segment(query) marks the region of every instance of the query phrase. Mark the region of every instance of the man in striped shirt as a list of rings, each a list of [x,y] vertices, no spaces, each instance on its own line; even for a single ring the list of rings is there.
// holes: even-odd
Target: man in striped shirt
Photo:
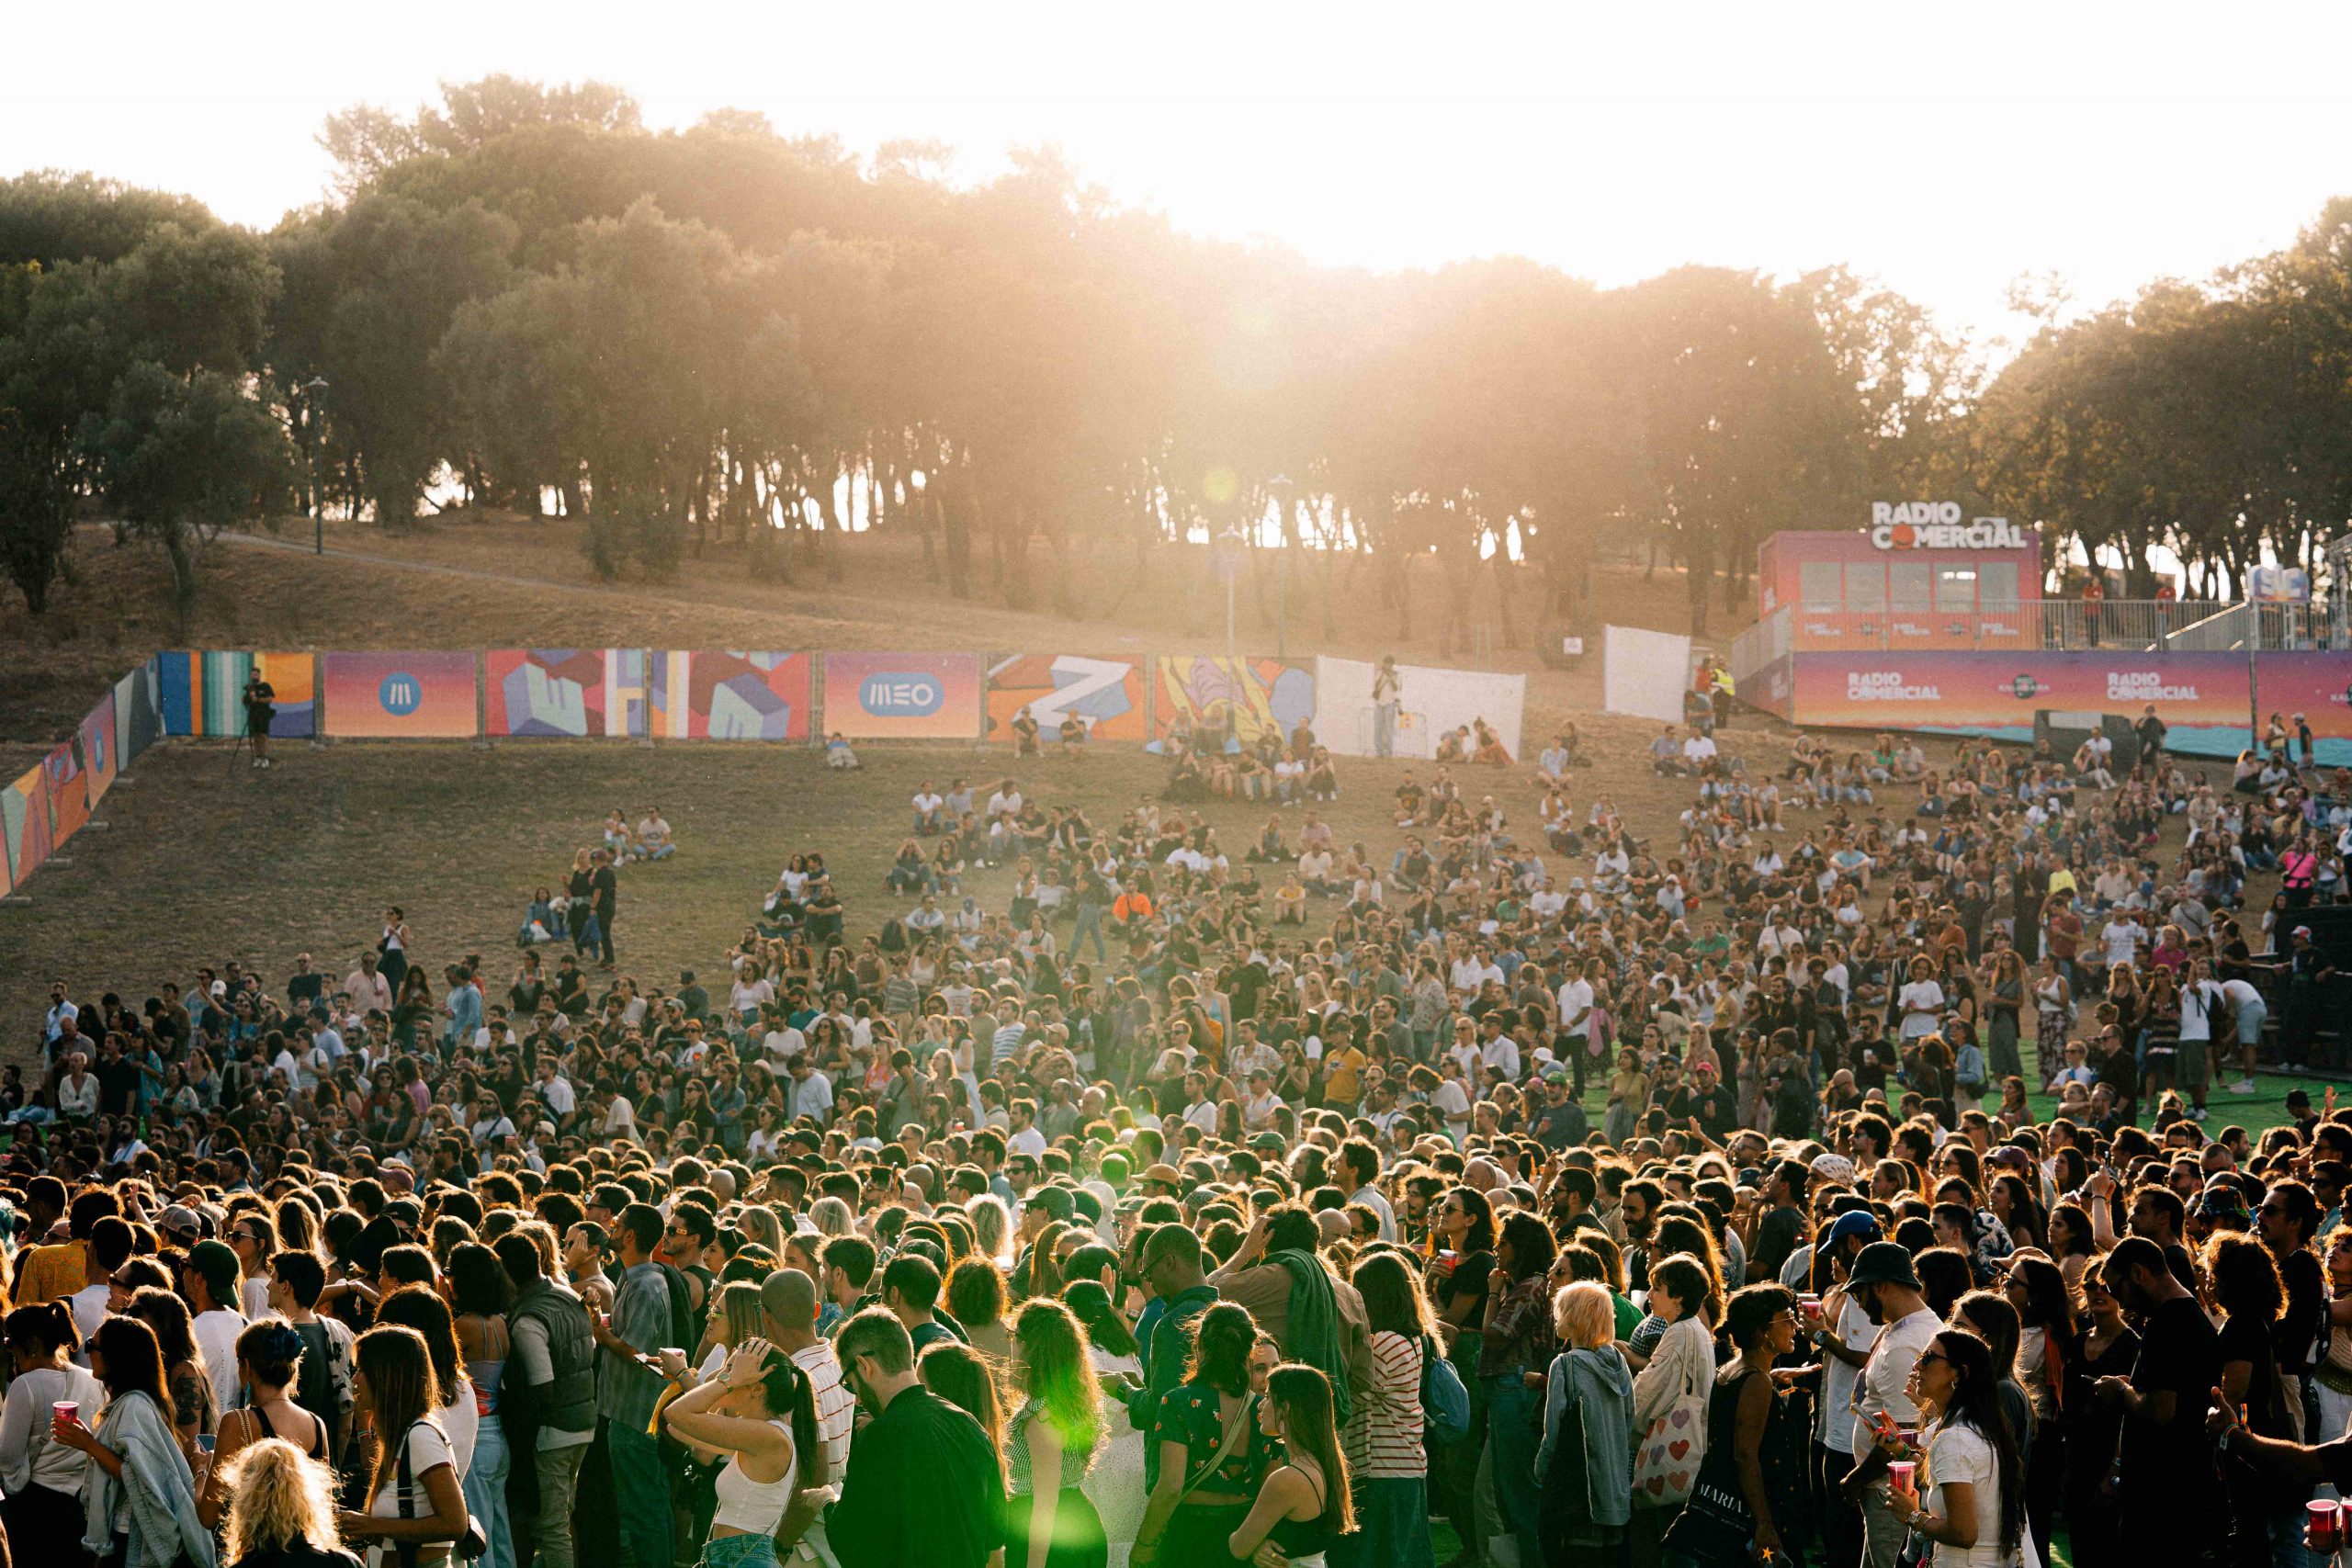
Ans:
[[[760,1287],[767,1337],[809,1377],[824,1465],[824,1484],[838,1486],[847,1468],[856,1400],[842,1383],[841,1368],[832,1344],[814,1332],[819,1303],[815,1280],[798,1269],[782,1269],[769,1275]],[[813,1486],[804,1483],[776,1535],[780,1549],[788,1550],[796,1533],[828,1568],[837,1568],[837,1562],[826,1541],[820,1505],[808,1495]]]

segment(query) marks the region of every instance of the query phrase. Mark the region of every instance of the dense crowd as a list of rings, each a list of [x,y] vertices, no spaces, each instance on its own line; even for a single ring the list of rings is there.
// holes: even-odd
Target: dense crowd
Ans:
[[[620,872],[675,849],[654,807],[535,897],[503,987],[476,954],[428,970],[401,909],[341,979],[300,955],[281,979],[232,962],[84,1003],[62,979],[39,1026],[39,1070],[0,1082],[11,1384],[0,1422],[0,1484],[15,1541],[129,1565],[431,1562],[762,1565],[1434,1564],[1438,1520],[1467,1564],[2042,1564],[2061,1529],[2080,1568],[2158,1551],[2289,1566],[2335,1527],[2305,1506],[2352,1470],[2352,1231],[2339,1228],[2352,1118],[2292,1097],[2290,1126],[2207,1130],[2211,1092],[2249,1093],[2266,1041],[2301,1062],[2326,1027],[2324,965],[2294,911],[2341,897],[2348,800],[2290,758],[2256,790],[2211,789],[2143,726],[2138,760],[1963,742],[1939,765],[1896,739],[1752,760],[1703,699],[1652,756],[1690,795],[1670,845],[1642,840],[1587,776],[1573,731],[1522,767],[1480,739],[1394,791],[1395,842],[1345,841],[1319,812],[1352,784],[1305,731],[1250,749],[1209,736],[1170,750],[1169,793],[1109,817],[1027,798],[1015,777],[917,789],[903,847],[872,885],[843,886],[820,853],[796,855],[705,982],[644,987],[613,963]],[[1267,802],[1266,823],[1231,851],[1195,807],[1210,794]],[[2278,900],[2249,914],[2246,876],[2274,871]]]

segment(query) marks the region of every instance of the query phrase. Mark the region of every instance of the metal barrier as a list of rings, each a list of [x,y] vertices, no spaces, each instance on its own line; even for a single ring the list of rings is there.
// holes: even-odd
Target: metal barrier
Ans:
[[[1751,631],[1787,616],[1792,645],[1799,650],[2030,649],[2073,651],[2096,649],[2181,652],[2245,651],[2250,632],[2261,651],[2307,650],[2331,646],[2329,612],[2303,603],[2233,604],[2170,601],[2089,601],[2068,599],[2027,601],[2009,607],[1941,611],[1928,606],[1895,606],[1881,609],[1815,609],[1800,604],[1786,607]],[[1735,641],[1735,676],[1739,674]]]

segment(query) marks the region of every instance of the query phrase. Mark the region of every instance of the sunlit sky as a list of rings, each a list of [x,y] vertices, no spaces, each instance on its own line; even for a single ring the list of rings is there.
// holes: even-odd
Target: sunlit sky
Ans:
[[[2055,272],[2082,309],[2288,243],[2330,195],[2352,190],[2342,63],[2352,52],[2352,7],[2132,5],[1829,6],[1134,5],[667,4],[227,4],[10,7],[0,102],[0,171],[76,167],[197,195],[231,220],[259,225],[322,195],[329,166],[313,136],[327,113],[363,99],[408,112],[445,81],[503,72],[550,81],[604,78],[634,92],[653,126],[685,125],[713,107],[760,109],[786,133],[831,132],[859,152],[896,136],[937,139],[960,148],[959,178],[987,178],[1011,146],[1056,141],[1087,177],[1197,233],[1272,239],[1319,261],[1390,268],[1519,252],[1611,286],[1693,261],[1791,273],[1842,262],[1928,304],[1948,326],[1988,340],[2025,330],[2002,301],[2018,274]]]

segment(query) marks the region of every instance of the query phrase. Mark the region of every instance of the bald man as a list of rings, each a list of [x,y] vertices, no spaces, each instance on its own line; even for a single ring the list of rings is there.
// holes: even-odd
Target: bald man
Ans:
[[[825,1539],[821,1510],[830,1495],[819,1489],[839,1486],[846,1470],[855,1408],[855,1398],[844,1386],[833,1345],[814,1332],[820,1303],[816,1282],[807,1274],[796,1269],[781,1269],[768,1275],[760,1287],[767,1338],[808,1375],[811,1385],[824,1467],[822,1479],[803,1471],[794,1500],[774,1538],[778,1555],[788,1558],[795,1540],[806,1542],[827,1568],[838,1568],[838,1562]]]

